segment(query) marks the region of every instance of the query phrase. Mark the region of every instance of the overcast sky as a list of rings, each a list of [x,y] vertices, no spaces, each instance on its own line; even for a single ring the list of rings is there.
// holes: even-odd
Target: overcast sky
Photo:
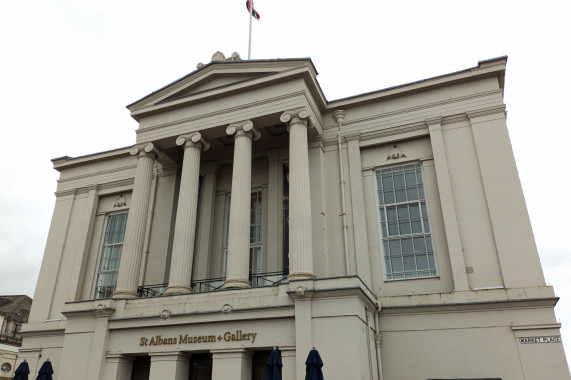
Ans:
[[[245,60],[248,49],[248,16],[244,0],[193,1],[107,0],[0,1],[0,156],[0,294],[33,294],[55,200],[57,174],[49,159],[66,155],[78,156],[134,144],[137,125],[124,106],[194,70],[198,62],[208,63],[217,49],[227,56],[237,50]],[[564,199],[553,203],[555,195],[569,196],[570,177],[566,168],[571,137],[569,110],[571,79],[569,1],[474,1],[291,0],[285,1],[255,0],[255,7],[262,19],[253,25],[252,59],[311,57],[318,71],[318,79],[328,101],[473,67],[478,61],[508,54],[505,90],[510,135],[546,279],[561,298],[555,312],[563,324],[563,339],[569,353],[571,349],[571,250],[570,228],[571,202]]]

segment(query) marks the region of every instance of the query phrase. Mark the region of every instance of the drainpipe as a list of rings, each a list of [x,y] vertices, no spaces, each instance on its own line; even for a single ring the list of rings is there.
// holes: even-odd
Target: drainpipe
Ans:
[[[344,250],[346,265],[346,273],[347,275],[351,274],[349,259],[348,241],[347,234],[348,224],[347,226],[346,209],[345,182],[344,174],[342,154],[341,131],[341,125],[344,119],[345,115],[345,111],[341,110],[333,111],[333,115],[338,125],[338,131],[337,136],[338,148],[340,175],[341,206],[342,227],[343,235],[344,246]]]
[[[151,191],[149,209],[148,216],[145,233],[145,238],[144,245],[142,262],[139,276],[138,285],[141,286],[143,285],[149,252],[150,248],[149,249],[150,241],[151,227],[154,215],[155,203],[157,187],[158,179],[158,166],[155,162],[153,185]]]
[[[381,310],[381,303],[378,299],[375,301],[376,309],[374,314],[375,332],[375,347],[376,351],[377,365],[378,379],[383,380],[382,370],[381,357],[381,347],[380,347],[382,336],[380,332],[379,321],[379,317]]]

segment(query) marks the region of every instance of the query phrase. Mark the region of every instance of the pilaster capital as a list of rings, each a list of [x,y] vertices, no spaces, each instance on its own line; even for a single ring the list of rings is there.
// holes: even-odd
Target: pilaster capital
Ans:
[[[324,148],[324,142],[322,136],[316,136],[309,139],[308,146],[310,149],[315,148],[321,148],[322,151]]]
[[[184,149],[193,147],[205,151],[209,149],[210,145],[202,136],[200,132],[193,132],[193,133],[181,135],[176,139],[176,144],[180,146],[184,145]]]
[[[232,123],[227,127],[226,132],[228,135],[232,135],[236,138],[243,135],[251,136],[254,141],[258,140],[261,136],[260,132],[255,129],[251,120],[245,120],[240,122]]]
[[[280,121],[287,124],[289,129],[291,124],[300,123],[304,124],[308,126],[310,121],[308,109],[304,108],[298,108],[300,109],[289,110],[284,112],[280,117]]]
[[[347,142],[354,141],[360,141],[361,139],[361,133],[359,132],[353,132],[355,133],[350,133],[345,135],[344,137]]]
[[[154,144],[150,142],[148,143],[138,144],[132,147],[130,151],[131,156],[132,155],[136,155],[140,157],[150,156],[152,158],[156,160],[156,159],[160,159],[162,155],[154,145]]]
[[[441,116],[438,116],[434,117],[426,118],[425,121],[428,127],[430,132],[441,130],[442,126],[442,118]]]

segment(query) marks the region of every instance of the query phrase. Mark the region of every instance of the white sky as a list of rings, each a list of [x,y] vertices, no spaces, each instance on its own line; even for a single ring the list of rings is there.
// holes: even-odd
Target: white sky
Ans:
[[[236,50],[247,59],[248,16],[244,0],[193,1],[157,0],[18,0],[0,2],[0,137],[2,157],[0,163],[0,294],[33,294],[54,205],[57,175],[49,159],[65,155],[77,156],[134,144],[137,125],[124,106],[194,70],[198,62],[208,63],[217,49],[228,56]],[[555,312],[563,324],[563,337],[567,352],[571,352],[571,271],[571,240],[568,236],[571,203],[563,199],[551,205],[545,199],[569,193],[570,176],[564,174],[571,136],[568,112],[571,83],[569,1],[471,1],[293,0],[283,1],[255,0],[255,6],[262,20],[253,24],[252,59],[311,57],[319,72],[318,78],[327,99],[332,100],[477,66],[478,61],[508,54],[505,95],[508,113],[508,127],[546,279],[561,298]]]

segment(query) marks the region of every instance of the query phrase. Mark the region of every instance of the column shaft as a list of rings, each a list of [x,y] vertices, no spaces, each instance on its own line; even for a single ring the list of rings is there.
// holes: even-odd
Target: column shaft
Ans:
[[[250,216],[251,182],[252,140],[257,134],[253,128],[253,123],[249,122],[233,124],[227,128],[227,133],[234,135],[235,139],[230,212],[228,244],[228,254],[226,268],[226,280],[223,288],[246,288],[250,286],[249,278],[250,244]]]
[[[177,145],[185,145],[185,147],[176,219],[171,263],[168,288],[166,294],[182,294],[191,292],[191,287],[190,289],[194,251],[198,201],[198,196],[200,161],[200,155],[203,144],[200,142],[201,138],[200,133],[195,133],[191,135],[182,136],[177,139]]]
[[[288,122],[290,136],[289,159],[289,179],[290,183],[289,196],[289,231],[290,261],[289,280],[314,278],[313,269],[312,235],[309,167],[307,133],[308,115],[305,110],[284,113],[281,117],[282,122]]]
[[[149,203],[155,158],[154,147],[150,142],[142,148],[136,147],[131,150],[132,155],[138,154],[138,160],[129,212],[117,281],[116,290],[113,296],[115,298],[136,298],[137,294],[138,278],[141,264]]]

